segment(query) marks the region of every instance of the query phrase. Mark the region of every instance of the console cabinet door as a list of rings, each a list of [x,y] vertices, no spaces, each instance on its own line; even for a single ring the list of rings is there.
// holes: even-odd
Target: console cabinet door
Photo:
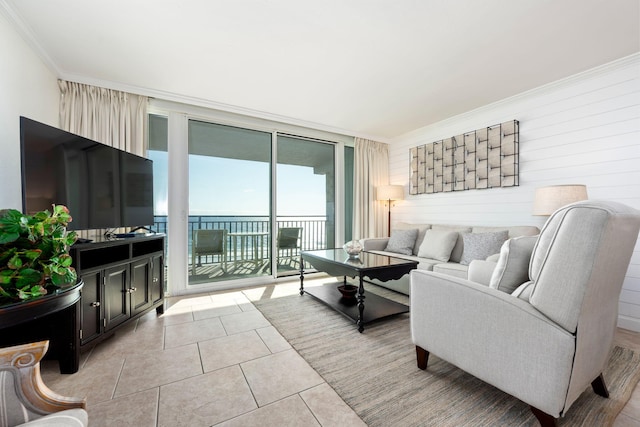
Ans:
[[[106,332],[129,319],[130,315],[129,268],[129,264],[112,267],[104,270],[104,328]]]
[[[143,259],[131,263],[131,283],[130,287],[131,303],[131,315],[133,316],[149,308],[152,304],[151,287],[152,283],[151,274],[151,258]]]
[[[81,346],[100,335],[102,331],[102,318],[101,293],[100,295],[102,281],[101,278],[101,270],[95,272],[85,273],[80,277],[84,283],[81,293],[81,313],[80,340]]]

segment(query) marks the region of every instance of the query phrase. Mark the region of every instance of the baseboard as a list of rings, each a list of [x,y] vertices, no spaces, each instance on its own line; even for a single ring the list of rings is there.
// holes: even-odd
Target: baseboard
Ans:
[[[640,319],[626,316],[622,315],[618,315],[618,327],[636,332],[640,332]]]

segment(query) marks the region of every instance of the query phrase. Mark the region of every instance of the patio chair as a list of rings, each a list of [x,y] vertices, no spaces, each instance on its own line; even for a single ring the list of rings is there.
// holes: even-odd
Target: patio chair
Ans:
[[[227,251],[227,229],[216,230],[202,229],[193,230],[192,251],[192,274],[195,275],[197,266],[201,266],[201,256],[218,256],[221,266],[222,271],[226,273]]]
[[[293,259],[301,248],[301,241],[302,227],[284,227],[278,229],[277,241],[278,261],[283,257],[285,257]]]
[[[17,426],[71,426],[84,427],[88,426],[88,417],[85,399],[66,397],[59,395],[51,390],[44,384],[40,375],[40,361],[48,349],[49,341],[40,341],[35,343],[19,345],[0,349],[0,394],[2,398],[0,402],[0,426],[4,427]]]

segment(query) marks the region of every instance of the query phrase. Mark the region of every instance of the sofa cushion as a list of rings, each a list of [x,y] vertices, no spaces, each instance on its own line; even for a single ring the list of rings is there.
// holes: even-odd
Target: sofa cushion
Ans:
[[[444,262],[448,262],[458,237],[458,233],[455,231],[439,230],[430,229],[426,231],[424,240],[420,247],[418,254],[419,257],[432,259]]]
[[[401,222],[397,222],[392,228],[392,230],[397,229],[418,229],[418,233],[414,244],[413,253],[415,255],[417,255],[420,247],[424,239],[425,234],[427,230],[431,228],[431,224],[413,224]]]
[[[413,254],[413,249],[418,233],[418,229],[394,229],[392,231],[386,247],[384,250],[388,252],[392,252],[402,254],[409,255]]]
[[[519,286],[523,283],[529,280],[528,270],[532,252],[538,236],[521,236],[505,241],[500,251],[500,257],[494,270],[489,283],[490,287],[504,292],[511,293]]]
[[[467,226],[453,225],[437,225],[433,224],[432,229],[437,230],[454,231],[458,232],[458,237],[450,256],[449,261],[454,262],[460,262],[463,251],[463,240],[462,233],[467,233],[472,231],[472,228]]]
[[[446,263],[440,263],[433,266],[433,271],[439,273],[445,274],[456,277],[465,278],[466,280],[468,273],[468,266],[457,263],[448,262]]]
[[[463,233],[463,252],[460,263],[467,266],[472,260],[478,259],[482,260],[493,254],[499,253],[502,245],[508,238],[508,230],[503,230],[505,231],[482,233]]]

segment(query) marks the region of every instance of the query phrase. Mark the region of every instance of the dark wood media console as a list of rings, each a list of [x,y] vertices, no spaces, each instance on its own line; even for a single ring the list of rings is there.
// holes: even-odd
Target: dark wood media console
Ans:
[[[80,318],[78,330],[81,350],[88,349],[110,336],[120,327],[154,309],[160,314],[164,312],[164,234],[99,241],[72,245],[71,253],[78,276],[84,283],[81,293]]]

